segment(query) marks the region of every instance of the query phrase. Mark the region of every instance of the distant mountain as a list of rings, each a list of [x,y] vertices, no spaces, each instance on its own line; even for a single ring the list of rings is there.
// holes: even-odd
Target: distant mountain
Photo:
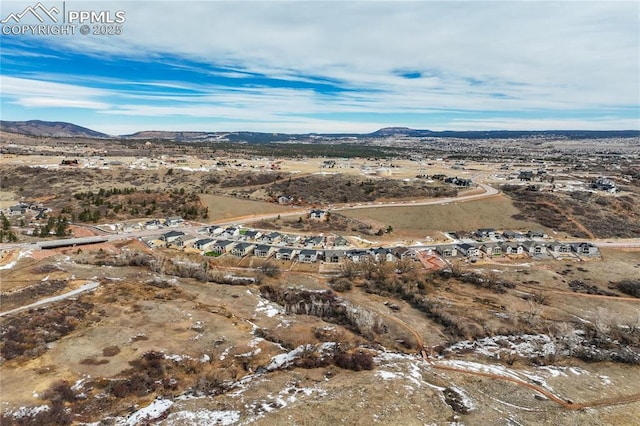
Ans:
[[[299,142],[310,143],[337,142],[359,140],[366,143],[367,139],[402,137],[424,138],[429,137],[469,139],[509,139],[522,138],[551,137],[567,139],[616,138],[640,137],[640,130],[606,131],[562,130],[526,131],[497,130],[493,131],[443,131],[421,130],[404,127],[387,127],[368,134],[348,134],[342,133],[328,134],[311,133],[301,134],[270,133],[239,131],[233,132],[168,131],[141,131],[133,134],[118,136],[124,139],[160,139],[184,142],[226,142],[249,143]],[[15,121],[0,121],[0,130],[15,133],[33,136],[102,138],[107,138],[111,136],[69,123],[32,120],[19,122]]]
[[[572,139],[609,138],[616,137],[640,137],[640,131],[636,130],[606,131],[564,130],[521,131],[517,130],[466,131],[442,131],[420,130],[403,127],[388,127],[376,131],[367,135],[370,137],[391,137],[395,136],[418,137],[432,137],[449,138],[472,139],[500,139],[521,138],[544,137],[554,137]]]
[[[28,121],[0,121],[0,130],[13,133],[34,136],[59,137],[75,137],[98,138],[107,138],[109,135],[69,123],[63,122],[52,122],[36,120]]]
[[[434,132],[427,130],[417,130],[405,127],[388,127],[377,130],[369,135],[375,137],[405,136],[425,136],[429,135]]]

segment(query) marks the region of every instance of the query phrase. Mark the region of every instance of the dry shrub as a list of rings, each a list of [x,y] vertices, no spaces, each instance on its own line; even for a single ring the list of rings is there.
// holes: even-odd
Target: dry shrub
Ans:
[[[369,353],[361,350],[350,354],[345,352],[339,352],[334,355],[334,362],[338,367],[355,371],[368,370],[373,370],[375,365],[374,364],[372,355]]]
[[[103,348],[103,356],[107,357],[111,357],[116,355],[120,353],[121,351],[119,347],[117,346],[111,346]]]
[[[106,359],[98,359],[94,357],[90,357],[84,359],[80,361],[80,364],[85,365],[99,365],[108,364],[110,360]]]

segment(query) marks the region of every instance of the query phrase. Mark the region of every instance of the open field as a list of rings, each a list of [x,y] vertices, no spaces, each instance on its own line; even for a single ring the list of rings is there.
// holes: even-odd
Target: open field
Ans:
[[[510,200],[503,196],[497,196],[483,200],[458,203],[451,203],[442,205],[389,207],[380,208],[362,209],[340,212],[346,216],[362,219],[368,219],[391,226],[397,231],[416,232],[472,230],[485,227],[491,227],[497,229],[537,229],[541,226],[533,222],[512,219],[512,215],[519,213]]]
[[[272,203],[238,199],[237,198],[205,194],[201,194],[200,198],[202,202],[208,209],[210,221],[215,221],[259,214],[276,213],[291,211],[291,208]]]

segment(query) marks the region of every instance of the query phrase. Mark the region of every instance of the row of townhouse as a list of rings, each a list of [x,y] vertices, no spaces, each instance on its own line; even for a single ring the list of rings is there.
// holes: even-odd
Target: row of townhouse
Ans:
[[[293,234],[286,234],[275,231],[264,233],[258,230],[248,229],[242,229],[235,227],[230,227],[224,228],[216,225],[203,228],[198,233],[216,238],[230,239],[250,242],[262,244],[276,245],[297,246],[306,248],[323,247],[330,245],[336,247],[347,246],[351,243],[343,237],[338,236],[329,238],[322,236],[312,236],[304,237]]]
[[[279,260],[287,261],[296,260],[302,263],[314,263],[320,261],[325,261],[331,263],[341,263],[345,258],[357,263],[367,260],[371,260],[379,262],[410,259],[415,260],[417,256],[416,250],[404,247],[386,248],[340,250],[340,249],[327,250],[321,249],[284,247],[245,241],[239,241],[192,235],[179,231],[172,230],[165,233],[155,240],[165,247],[183,248],[192,248],[205,253],[212,253],[216,255],[231,254],[240,257],[251,255],[262,258],[268,258],[272,256]],[[149,239],[148,244],[153,247]]]
[[[568,255],[572,253],[583,256],[597,256],[599,253],[598,248],[592,244],[587,242],[573,243],[565,243],[556,241],[549,243],[533,241],[518,242],[486,243],[471,244],[467,243],[436,246],[435,251],[443,257],[454,257],[461,256],[470,258],[489,257],[493,257],[506,255],[517,256],[521,255],[540,256],[548,254],[554,256]]]
[[[240,257],[251,255],[262,258],[274,257],[279,260],[287,261],[296,260],[301,263],[314,263],[320,261],[331,263],[339,263],[346,259],[356,263],[368,260],[379,262],[389,262],[399,260],[417,260],[417,249],[405,247],[386,248],[382,247],[367,249],[315,249],[311,247],[300,248],[277,246],[260,242],[232,240],[190,235],[180,231],[169,231],[159,238],[165,247],[188,248],[193,248],[204,253],[212,253],[219,255],[228,253]],[[550,242],[542,242],[530,240],[521,242],[510,242],[464,243],[421,248],[430,252],[434,251],[443,258],[460,257],[472,258],[506,256],[524,256],[541,257],[548,255],[555,257],[574,254],[582,256],[595,256],[599,254],[598,248],[592,244],[587,242],[576,243]]]
[[[517,232],[518,231],[505,230],[501,232],[496,230],[492,228],[480,228],[474,232],[472,236],[477,238],[484,239],[488,238],[491,239],[505,239],[509,240],[530,238],[528,239],[537,238],[548,238],[547,233],[541,230],[530,230],[525,233]]]

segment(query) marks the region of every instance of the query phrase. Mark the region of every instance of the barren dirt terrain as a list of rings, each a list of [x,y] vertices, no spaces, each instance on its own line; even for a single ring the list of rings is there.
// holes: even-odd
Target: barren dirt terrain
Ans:
[[[606,324],[610,333],[620,325],[637,327],[639,301],[608,287],[608,282],[637,273],[640,263],[638,252],[605,251],[603,260],[590,263],[544,263],[540,266],[476,264],[477,273],[488,278],[486,284],[474,284],[465,278],[412,271],[404,277],[387,270],[372,271],[369,280],[354,279],[355,288],[332,296],[307,312],[296,300],[316,306],[313,300],[331,288],[333,280],[315,273],[284,272],[276,278],[260,277],[261,284],[230,285],[175,277],[175,267],[201,267],[188,255],[163,261],[164,274],[149,266],[125,266],[147,255],[134,246],[88,246],[82,249],[55,251],[39,261],[26,254],[10,269],[2,270],[3,283],[23,283],[22,288],[41,287],[55,277],[67,286],[32,294],[31,300],[64,293],[84,282],[99,282],[97,289],[41,308],[2,317],[3,343],[2,387],[14,390],[3,394],[3,412],[12,412],[22,406],[54,405],[47,413],[78,423],[100,420],[106,414],[126,417],[133,402],[140,407],[165,401],[163,424],[188,424],[188,418],[230,418],[237,422],[316,424],[341,423],[366,424],[376,421],[388,424],[519,422],[551,422],[555,424],[631,424],[640,413],[640,378],[637,365],[613,361],[584,362],[577,346],[572,357],[562,348],[569,324]],[[575,293],[566,285],[569,280],[583,280],[612,293],[610,297]],[[538,388],[571,402],[604,405],[579,412],[563,407],[534,391]],[[257,276],[255,271],[228,268],[221,257],[208,268],[250,278]],[[362,366],[341,361],[333,342],[349,354],[365,353]],[[332,307],[333,296],[355,308],[356,317],[344,316]],[[517,335],[526,337],[483,345],[464,343]],[[35,335],[10,331],[20,321],[29,323]],[[637,332],[626,329],[625,339],[637,349]],[[67,408],[66,418],[55,410],[60,400]],[[422,344],[431,355],[425,362],[418,352]],[[28,302],[26,297],[12,300],[12,305]],[[131,251],[126,260],[119,253],[128,247]],[[67,328],[51,329],[52,320]],[[3,287],[3,299],[14,292]],[[551,341],[557,346],[550,352],[546,347]],[[309,419],[309,407],[319,413]],[[598,401],[619,396],[621,401]]]

